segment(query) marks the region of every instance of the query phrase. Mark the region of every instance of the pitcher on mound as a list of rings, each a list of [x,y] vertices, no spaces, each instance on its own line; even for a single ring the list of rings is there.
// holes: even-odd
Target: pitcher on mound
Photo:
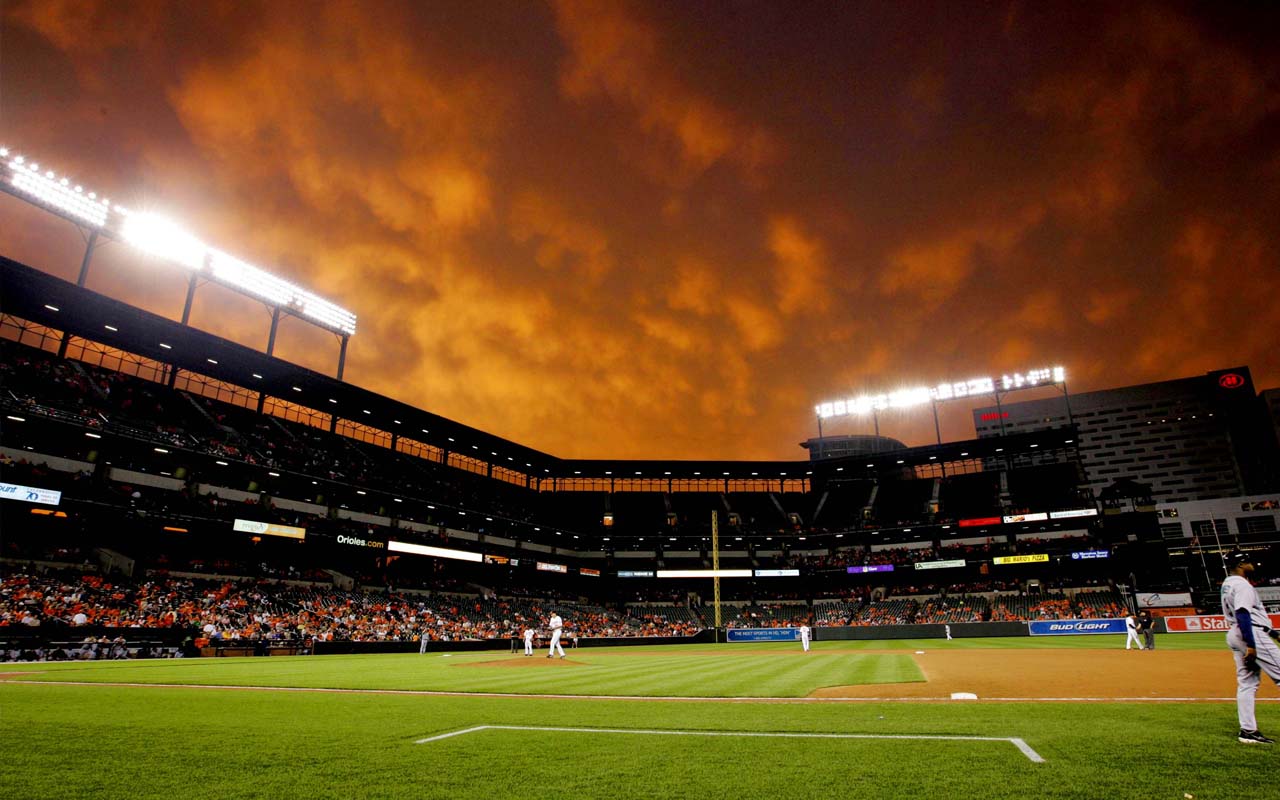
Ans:
[[[550,649],[547,658],[551,658],[555,657],[558,651],[559,658],[564,659],[565,655],[563,648],[560,643],[563,626],[563,619],[554,611],[550,619],[548,625],[551,630]]]

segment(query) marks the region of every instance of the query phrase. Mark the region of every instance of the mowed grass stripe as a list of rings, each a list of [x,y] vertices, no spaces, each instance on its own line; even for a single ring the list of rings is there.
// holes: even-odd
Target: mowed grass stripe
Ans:
[[[909,655],[844,653],[827,655],[741,653],[712,656],[699,651],[688,655],[647,653],[618,657],[605,652],[578,652],[571,661],[473,654],[456,656],[400,654],[334,658],[305,658],[231,659],[155,662],[92,662],[73,665],[32,665],[29,679],[196,685],[220,685],[509,693],[695,697],[706,696],[751,697],[802,697],[821,687],[868,683],[887,683],[924,680]]]

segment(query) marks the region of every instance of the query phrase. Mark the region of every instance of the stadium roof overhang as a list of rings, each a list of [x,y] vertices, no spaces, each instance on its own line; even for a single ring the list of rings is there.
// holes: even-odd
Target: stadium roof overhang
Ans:
[[[308,369],[92,291],[65,280],[0,256],[0,312],[192,372],[385,431],[395,433],[438,447],[531,474],[545,475],[561,462],[555,457]]]

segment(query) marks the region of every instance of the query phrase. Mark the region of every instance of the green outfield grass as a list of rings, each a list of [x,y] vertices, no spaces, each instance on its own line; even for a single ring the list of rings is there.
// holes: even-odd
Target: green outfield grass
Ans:
[[[822,687],[921,681],[925,679],[910,654],[918,651],[1026,648],[1123,648],[1124,636],[1066,636],[1058,637],[939,640],[835,641],[816,643],[809,656],[799,656],[796,643],[760,643],[572,649],[566,661],[547,664],[544,650],[530,658],[505,652],[362,655],[304,658],[236,658],[44,664],[33,679],[190,685],[199,684],[498,693],[689,697],[803,697]],[[1199,649],[1222,647],[1220,634],[1164,636],[1159,644],[1167,649]]]
[[[801,697],[825,686],[893,683],[925,680],[915,662],[906,654],[870,654],[848,651],[800,659],[767,652],[713,652],[713,645],[691,651],[687,646],[664,652],[585,648],[571,653],[571,659],[548,662],[542,653],[529,658],[504,653],[355,655],[306,658],[232,658],[52,665],[39,679],[139,683],[317,687],[330,688],[432,690],[436,691],[631,696],[718,697]]]
[[[512,661],[509,653],[408,655],[9,665],[4,670],[37,670],[48,685],[0,683],[0,795],[15,798],[211,797],[490,798],[542,796],[584,798],[976,797],[981,798],[1260,798],[1280,751],[1238,745],[1233,704],[758,702],[745,695],[800,696],[833,680],[918,680],[908,654],[866,652],[880,650],[1029,646],[1123,647],[1118,636],[1052,639],[818,643],[810,657],[794,653],[796,645],[741,645],[572,651],[570,662],[483,667],[484,660]],[[485,691],[725,696],[744,695],[736,701],[516,698],[225,689],[56,685],[73,681]],[[1020,737],[1047,761],[1035,764],[1009,742],[661,735],[657,731],[688,732]],[[489,729],[418,745],[419,739],[485,725],[583,727],[653,731],[645,734]],[[1220,636],[1161,637],[1159,646],[1174,650],[1221,647]],[[1258,704],[1264,729],[1280,727],[1273,701]],[[629,688],[585,692],[576,688],[612,682]]]

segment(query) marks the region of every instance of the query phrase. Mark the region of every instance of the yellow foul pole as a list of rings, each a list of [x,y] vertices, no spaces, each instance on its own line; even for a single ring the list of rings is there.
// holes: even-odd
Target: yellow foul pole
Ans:
[[[713,596],[715,629],[720,629],[722,625],[721,607],[719,552],[718,517],[717,511],[712,509],[711,516],[712,550],[713,584]]]

